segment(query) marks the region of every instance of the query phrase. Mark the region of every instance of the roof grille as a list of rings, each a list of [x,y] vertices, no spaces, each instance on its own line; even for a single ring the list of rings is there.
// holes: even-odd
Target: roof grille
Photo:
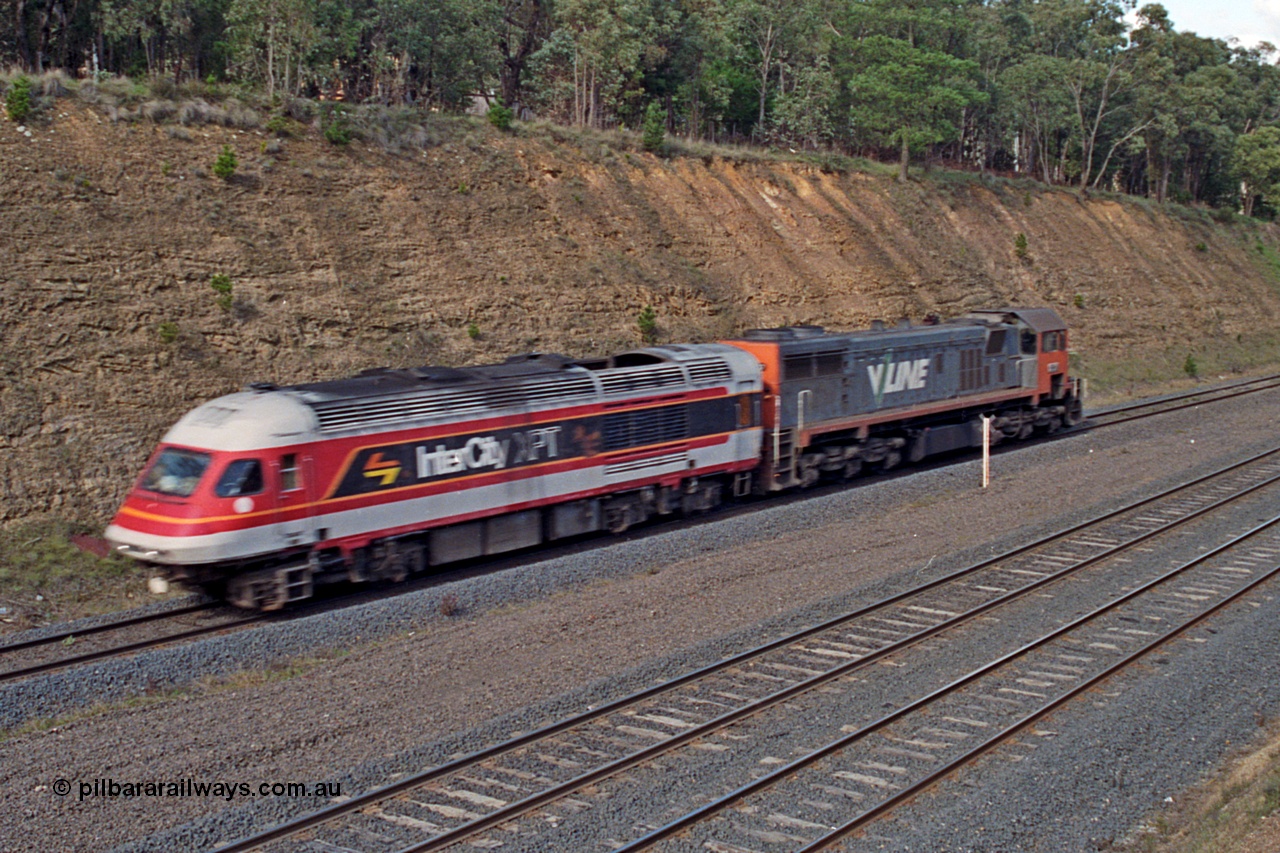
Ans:
[[[614,396],[649,389],[685,385],[684,374],[679,367],[673,364],[654,366],[644,366],[632,368],[620,368],[601,372],[599,376],[606,396]]]
[[[723,358],[713,357],[695,359],[684,362],[684,366],[688,370],[690,381],[694,383],[701,383],[724,382],[731,378],[731,371],[727,363]]]
[[[595,398],[597,394],[596,387],[588,375],[558,377],[490,388],[473,386],[455,390],[438,390],[422,393],[363,399],[313,403],[322,433],[329,433],[416,422],[440,417],[521,407],[532,404],[578,401]]]

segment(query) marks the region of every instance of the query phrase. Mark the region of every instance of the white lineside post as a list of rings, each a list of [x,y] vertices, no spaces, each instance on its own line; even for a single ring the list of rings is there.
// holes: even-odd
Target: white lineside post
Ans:
[[[986,415],[982,415],[982,446],[983,450],[982,455],[982,489],[988,488],[990,477],[990,443],[991,417]]]

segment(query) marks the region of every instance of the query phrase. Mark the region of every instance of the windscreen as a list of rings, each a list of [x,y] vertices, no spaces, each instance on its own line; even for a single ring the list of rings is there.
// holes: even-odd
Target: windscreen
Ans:
[[[189,497],[197,487],[210,462],[210,454],[175,448],[165,448],[143,477],[140,488],[144,490],[177,497]]]

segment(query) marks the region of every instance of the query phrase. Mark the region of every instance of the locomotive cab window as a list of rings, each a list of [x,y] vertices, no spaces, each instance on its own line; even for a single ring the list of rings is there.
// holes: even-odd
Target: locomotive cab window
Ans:
[[[1065,337],[1061,331],[1053,331],[1044,333],[1043,347],[1042,348],[1044,352],[1051,352],[1063,350]]]
[[[300,488],[298,464],[296,454],[286,454],[281,457],[280,472],[280,491],[290,491]]]
[[[178,497],[189,497],[194,493],[210,462],[210,454],[170,447],[163,450],[142,479],[140,488],[147,491]]]
[[[263,479],[261,463],[256,459],[238,459],[229,463],[215,487],[215,492],[218,497],[231,497],[256,494],[263,490]]]
[[[830,351],[815,353],[815,372],[816,376],[837,375],[844,373],[844,353],[839,351]]]
[[[845,351],[822,351],[814,353],[804,353],[785,356],[783,362],[783,380],[788,381],[844,374]]]
[[[1021,352],[1025,355],[1033,355],[1037,353],[1037,338],[1036,333],[1028,329],[1022,332],[1021,337]]]
[[[986,348],[986,355],[990,356],[995,355],[999,355],[1004,352],[1007,332],[1003,329],[997,329],[989,332]]]
[[[814,366],[812,356],[808,354],[786,356],[783,361],[783,381],[792,381],[801,379],[812,378],[814,374],[813,370]]]

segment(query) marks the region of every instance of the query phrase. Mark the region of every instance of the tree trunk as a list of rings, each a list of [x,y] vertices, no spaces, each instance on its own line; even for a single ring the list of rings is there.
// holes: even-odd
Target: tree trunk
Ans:
[[[274,28],[274,23],[268,24],[267,37],[267,93],[269,98],[274,97],[275,85],[274,56],[275,49]]]
[[[775,35],[771,22],[757,38],[757,42],[761,55],[759,91],[758,117],[755,130],[757,134],[763,129],[766,112],[768,84],[768,80],[771,73],[774,42]]]
[[[45,69],[46,48],[50,35],[50,19],[53,13],[55,4],[54,0],[49,1],[39,18],[39,24],[37,30],[37,44],[35,52],[35,73],[42,74]]]
[[[536,51],[548,17],[548,8],[544,0],[528,0],[517,4],[507,3],[505,19],[508,26],[520,28],[519,42],[513,51],[509,45],[506,32],[501,37],[498,44],[503,59],[500,71],[500,85],[504,106],[517,110],[522,96],[522,76],[529,57]],[[516,13],[523,13],[517,21]]]
[[[20,63],[25,69],[30,69],[32,65],[32,58],[27,38],[27,27],[25,10],[26,6],[25,0],[17,0],[14,11],[14,28],[17,51]]]
[[[901,134],[902,138],[899,162],[899,173],[898,178],[899,182],[904,183],[908,182],[908,169],[910,157],[910,151],[908,138],[905,128]]]

